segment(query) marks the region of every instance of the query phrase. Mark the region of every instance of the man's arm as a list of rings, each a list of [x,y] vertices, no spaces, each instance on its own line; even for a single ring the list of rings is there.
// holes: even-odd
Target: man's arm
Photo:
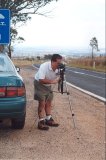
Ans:
[[[58,76],[57,78],[53,80],[43,79],[39,79],[39,82],[43,84],[55,84],[59,82],[60,78]]]

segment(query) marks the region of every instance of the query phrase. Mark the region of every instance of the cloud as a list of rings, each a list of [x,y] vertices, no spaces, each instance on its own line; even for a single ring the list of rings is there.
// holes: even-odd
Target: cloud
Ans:
[[[1,13],[0,15],[0,19],[5,19],[5,18]]]

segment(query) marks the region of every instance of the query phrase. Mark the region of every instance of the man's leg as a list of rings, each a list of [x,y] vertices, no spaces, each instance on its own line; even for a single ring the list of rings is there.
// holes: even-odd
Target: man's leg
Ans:
[[[45,115],[45,101],[39,101],[38,110],[39,121],[38,124],[38,129],[43,130],[48,130],[49,128],[49,127],[45,125],[45,117],[44,119]]]
[[[46,119],[46,125],[50,126],[57,127],[60,125],[54,121],[51,114],[52,105],[52,101],[48,100],[45,105]]]
[[[51,107],[52,103],[49,99],[47,102],[46,100],[45,109],[46,115],[51,115],[51,111],[52,107],[52,105]]]
[[[45,101],[39,101],[38,104],[39,102],[38,109],[38,113],[39,119],[41,119],[45,117]]]

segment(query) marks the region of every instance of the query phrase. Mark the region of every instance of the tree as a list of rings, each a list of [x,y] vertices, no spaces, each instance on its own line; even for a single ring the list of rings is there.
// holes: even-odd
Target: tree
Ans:
[[[37,60],[40,60],[42,58],[39,56],[37,56]]]
[[[46,54],[48,55],[44,55],[44,59],[51,59],[52,55],[50,54]]]
[[[46,15],[46,13],[43,13],[39,12],[39,9],[45,6],[51,2],[54,1],[58,1],[56,0],[0,0],[0,8],[5,9],[10,9],[11,15],[11,38],[10,42],[12,42],[13,40],[13,43],[16,39],[19,40],[24,40],[23,37],[18,37],[17,25],[19,23],[23,24],[27,22],[26,21],[31,19],[31,14]],[[11,46],[11,43],[8,45]],[[9,53],[10,55],[11,57],[11,53]]]
[[[96,37],[93,37],[90,41],[90,45],[92,48],[92,60],[94,57],[94,55],[93,52],[94,54],[94,50],[95,48],[98,52],[98,39],[97,41]]]
[[[90,45],[92,48],[92,65],[94,64],[93,60],[94,62],[94,50],[95,50],[99,51],[98,46],[98,39],[97,41],[96,37],[93,37],[90,41]]]

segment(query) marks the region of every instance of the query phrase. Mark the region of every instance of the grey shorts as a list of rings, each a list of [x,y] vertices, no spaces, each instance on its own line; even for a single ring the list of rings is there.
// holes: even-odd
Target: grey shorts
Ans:
[[[53,97],[53,93],[51,89],[51,86],[45,86],[37,81],[38,80],[34,80],[34,99],[40,101],[42,101],[47,100],[52,101]]]

